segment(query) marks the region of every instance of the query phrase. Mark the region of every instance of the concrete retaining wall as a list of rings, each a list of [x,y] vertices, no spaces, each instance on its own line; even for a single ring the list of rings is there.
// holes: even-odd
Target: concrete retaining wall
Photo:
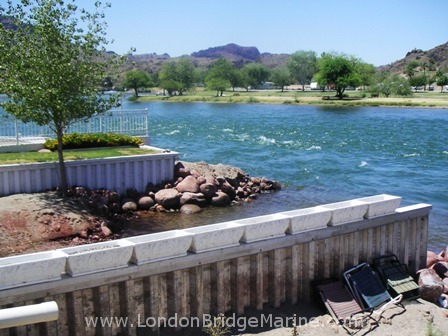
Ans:
[[[57,250],[54,256],[60,258],[60,253],[65,253],[67,258],[65,272],[61,269],[59,279],[39,280],[35,283],[26,283],[37,266],[39,257],[28,256],[32,265],[27,267],[30,276],[22,275],[17,283],[0,284],[0,309],[54,300],[59,304],[60,313],[58,321],[0,330],[0,335],[145,335],[158,333],[159,327],[144,325],[147,319],[176,317],[180,318],[197,317],[201,319],[203,315],[233,312],[240,315],[249,307],[261,310],[266,303],[278,308],[284,302],[293,304],[311,299],[311,281],[332,278],[340,278],[343,271],[363,261],[371,262],[373,258],[390,253],[396,254],[401,262],[405,263],[413,274],[426,264],[428,221],[431,205],[419,204],[392,210],[375,217],[363,217],[347,223],[334,223],[326,216],[327,226],[306,229],[292,235],[291,227],[295,214],[257,217],[240,221],[229,222],[202,230],[179,230],[170,234],[154,234],[137,240],[133,239],[109,242],[107,246],[85,245],[73,255],[70,249]],[[264,218],[264,226],[277,225],[279,220],[286,217],[289,225],[284,234],[243,243],[243,236]],[[93,272],[85,271],[82,275],[67,269],[69,258],[86,256],[83,268],[87,262],[93,268]],[[127,318],[126,325],[113,324],[104,327],[88,325],[87,320],[103,317]],[[0,259],[0,275],[9,273],[8,268],[27,263],[23,256],[21,262],[16,262],[9,257]],[[121,252],[125,261],[100,272],[94,268],[120,258]],[[195,237],[209,242],[199,249]],[[219,247],[219,240],[222,235],[226,236],[224,246]],[[149,252],[151,248],[155,248],[153,261]],[[107,247],[115,251],[108,253]]]
[[[159,154],[154,154],[87,160],[67,161],[66,166],[69,185],[74,185],[95,188],[104,188],[123,193],[129,188],[133,188],[143,192],[148,182],[156,184],[166,180],[171,180],[174,176],[174,167],[178,152],[163,153]],[[60,176],[57,162],[45,163],[0,165],[0,196],[6,196],[19,193],[30,193],[39,192],[55,188],[59,185]]]

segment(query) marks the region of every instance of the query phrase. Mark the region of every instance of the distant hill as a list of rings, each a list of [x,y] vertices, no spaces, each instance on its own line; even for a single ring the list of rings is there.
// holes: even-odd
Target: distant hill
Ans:
[[[213,47],[195,52],[190,55],[181,56],[189,59],[197,66],[207,66],[220,58],[226,59],[240,67],[248,63],[255,62],[259,62],[270,68],[273,68],[279,66],[285,66],[288,58],[290,54],[280,54],[262,53],[255,47],[249,47],[241,46],[231,43],[224,46]],[[129,55],[129,67],[133,66],[151,73],[159,71],[164,61],[174,61],[179,59],[181,57],[170,57],[168,54],[158,55],[154,53],[152,54]]]
[[[222,46],[214,47],[203,50],[196,52],[194,52],[190,55],[194,58],[213,58],[211,59],[225,58],[231,61],[237,60],[258,61],[260,54],[259,50],[255,47],[245,47],[232,43]]]
[[[403,73],[407,64],[412,61],[425,62],[431,67],[435,69],[446,69],[448,72],[448,42],[427,51],[424,51],[420,49],[414,49],[408,52],[404,58],[396,61],[392,63],[378,67],[379,71],[385,71],[393,73]]]

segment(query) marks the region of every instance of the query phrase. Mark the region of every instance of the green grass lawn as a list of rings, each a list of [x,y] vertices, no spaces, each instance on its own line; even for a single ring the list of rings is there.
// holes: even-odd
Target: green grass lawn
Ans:
[[[151,154],[157,153],[157,151],[131,147],[107,147],[109,148],[76,150],[68,150],[64,151],[64,161],[73,160],[93,159],[111,157],[136,155]],[[31,163],[44,162],[51,162],[58,161],[58,156],[57,152],[16,152],[12,153],[0,153],[0,165],[9,164]]]

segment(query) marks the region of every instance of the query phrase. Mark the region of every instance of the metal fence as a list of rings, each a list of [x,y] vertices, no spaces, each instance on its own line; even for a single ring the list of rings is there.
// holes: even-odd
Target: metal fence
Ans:
[[[113,110],[101,115],[95,115],[91,118],[85,121],[79,121],[72,124],[68,127],[66,133],[119,133],[134,136],[149,136],[148,109],[138,109],[126,110]],[[55,137],[54,132],[47,126],[40,126],[32,122],[24,123],[9,115],[4,114],[0,114],[0,146],[5,145],[18,145],[23,144],[38,143]]]

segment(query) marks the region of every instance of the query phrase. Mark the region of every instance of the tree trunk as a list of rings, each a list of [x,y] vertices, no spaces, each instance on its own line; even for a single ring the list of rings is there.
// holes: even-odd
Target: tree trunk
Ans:
[[[138,99],[138,89],[136,88],[134,88],[136,98],[137,97]]]
[[[59,167],[60,177],[59,195],[65,196],[67,192],[68,186],[66,169],[64,160],[63,155],[63,132],[62,128],[58,127],[57,131],[58,147],[57,145],[58,151]]]

